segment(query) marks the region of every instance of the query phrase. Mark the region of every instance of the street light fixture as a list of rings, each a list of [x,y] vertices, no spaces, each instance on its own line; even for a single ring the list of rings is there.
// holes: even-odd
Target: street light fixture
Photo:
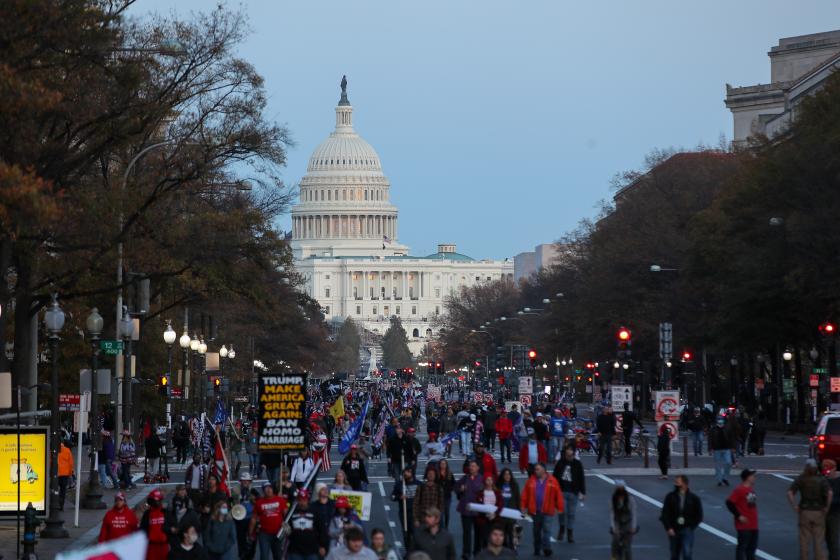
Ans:
[[[788,349],[787,349],[783,352],[782,356],[784,361],[789,362],[792,360],[793,356],[792,352]]]
[[[224,344],[223,344],[219,350],[219,354],[221,358],[227,358],[228,354],[228,350]]]
[[[208,347],[204,340],[202,339],[199,344],[198,349],[199,354],[203,355],[206,354]]]
[[[168,461],[168,455],[170,447],[170,436],[172,424],[171,417],[171,391],[172,369],[172,349],[177,337],[177,335],[171,324],[171,320],[167,320],[167,324],[163,334],[163,338],[167,348],[167,383],[165,389],[165,404],[167,424],[166,424],[165,447],[166,453],[164,453],[164,474],[166,479],[169,480]]]
[[[196,333],[195,332],[190,342],[190,348],[193,352],[197,352],[199,348],[200,344],[200,340],[198,338]]]
[[[85,509],[106,509],[106,505],[102,500],[102,491],[97,471],[94,466],[95,460],[93,453],[101,447],[101,432],[98,421],[99,417],[97,388],[98,384],[97,376],[99,349],[98,344],[104,323],[103,317],[99,313],[95,306],[86,319],[86,328],[90,337],[92,350],[91,369],[91,385],[90,402],[91,406],[89,427],[92,450],[90,462],[90,471],[85,499],[82,505]]]
[[[67,538],[70,534],[63,526],[64,522],[59,507],[58,498],[59,492],[58,475],[58,455],[60,451],[61,437],[59,418],[59,380],[58,351],[60,334],[65,322],[65,315],[58,303],[57,294],[53,294],[52,303],[45,313],[44,318],[44,323],[49,335],[51,350],[52,367],[51,374],[51,418],[50,422],[51,436],[50,489],[50,509],[45,529],[40,533],[42,538]]]
[[[163,334],[164,341],[167,345],[171,347],[174,343],[177,337],[177,334],[171,325],[171,321],[167,319],[167,325],[165,330]]]
[[[123,414],[122,418],[123,422],[123,429],[130,429],[131,419],[131,384],[132,380],[131,369],[131,343],[134,332],[134,322],[129,313],[127,307],[124,306],[120,323],[120,332],[124,341],[125,348],[123,354],[124,361],[123,370]]]

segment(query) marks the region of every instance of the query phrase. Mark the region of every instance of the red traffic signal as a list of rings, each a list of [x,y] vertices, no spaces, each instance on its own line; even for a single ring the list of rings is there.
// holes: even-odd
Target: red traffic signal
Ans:
[[[631,333],[627,328],[623,327],[621,327],[618,332],[617,334],[617,338],[621,341],[629,341],[631,338]]]
[[[825,322],[819,326],[820,332],[824,335],[832,335],[836,333],[836,325],[831,322]]]
[[[682,354],[682,361],[685,362],[689,362],[693,361],[693,355],[691,351],[689,350],[684,350]]]
[[[536,359],[537,355],[536,351],[534,349],[530,349],[532,350],[529,350],[528,355],[529,359],[534,360]]]

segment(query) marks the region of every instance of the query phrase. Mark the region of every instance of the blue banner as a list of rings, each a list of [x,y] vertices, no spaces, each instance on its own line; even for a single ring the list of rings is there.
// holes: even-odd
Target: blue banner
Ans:
[[[225,408],[223,403],[221,399],[216,400],[216,407],[214,417],[214,424],[221,423],[224,431],[224,427],[227,416]]]
[[[352,423],[339,443],[339,451],[341,454],[345,454],[349,452],[351,446],[360,435],[368,410],[370,403],[370,399],[369,397],[359,417]]]
[[[446,435],[440,439],[440,444],[445,446],[458,437],[461,431],[462,430],[456,430]]]

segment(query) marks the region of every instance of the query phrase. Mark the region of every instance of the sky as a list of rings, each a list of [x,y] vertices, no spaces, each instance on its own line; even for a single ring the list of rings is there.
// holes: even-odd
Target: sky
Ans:
[[[768,51],[780,38],[840,28],[840,3],[835,0],[705,0],[701,2],[682,0],[497,0],[245,0],[227,6],[245,11],[252,32],[239,48],[239,55],[254,65],[264,78],[269,100],[267,117],[288,127],[297,145],[290,149],[284,181],[297,186],[313,149],[333,131],[341,77],[346,73],[356,131],[376,149],[391,185],[391,200],[399,209],[399,240],[417,256],[435,252],[437,243],[457,243],[458,251],[476,258],[505,258],[561,238],[584,218],[596,217],[601,201],[612,197],[611,180],[619,172],[643,168],[645,155],[655,149],[717,145],[722,137],[732,139],[732,117],[724,105],[725,84],[748,85],[770,81]],[[139,0],[132,13],[139,17],[151,12],[188,17],[191,12],[212,10],[212,0]],[[288,215],[277,225],[290,230]]]

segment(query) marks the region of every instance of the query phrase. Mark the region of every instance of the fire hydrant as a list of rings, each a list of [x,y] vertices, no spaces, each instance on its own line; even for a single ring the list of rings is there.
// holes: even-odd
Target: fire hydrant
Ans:
[[[37,517],[36,510],[30,501],[24,513],[24,530],[22,542],[23,546],[23,550],[22,559],[29,560],[37,560],[37,556],[35,552],[35,546],[37,542],[36,533],[37,529],[41,526],[42,522]]]

